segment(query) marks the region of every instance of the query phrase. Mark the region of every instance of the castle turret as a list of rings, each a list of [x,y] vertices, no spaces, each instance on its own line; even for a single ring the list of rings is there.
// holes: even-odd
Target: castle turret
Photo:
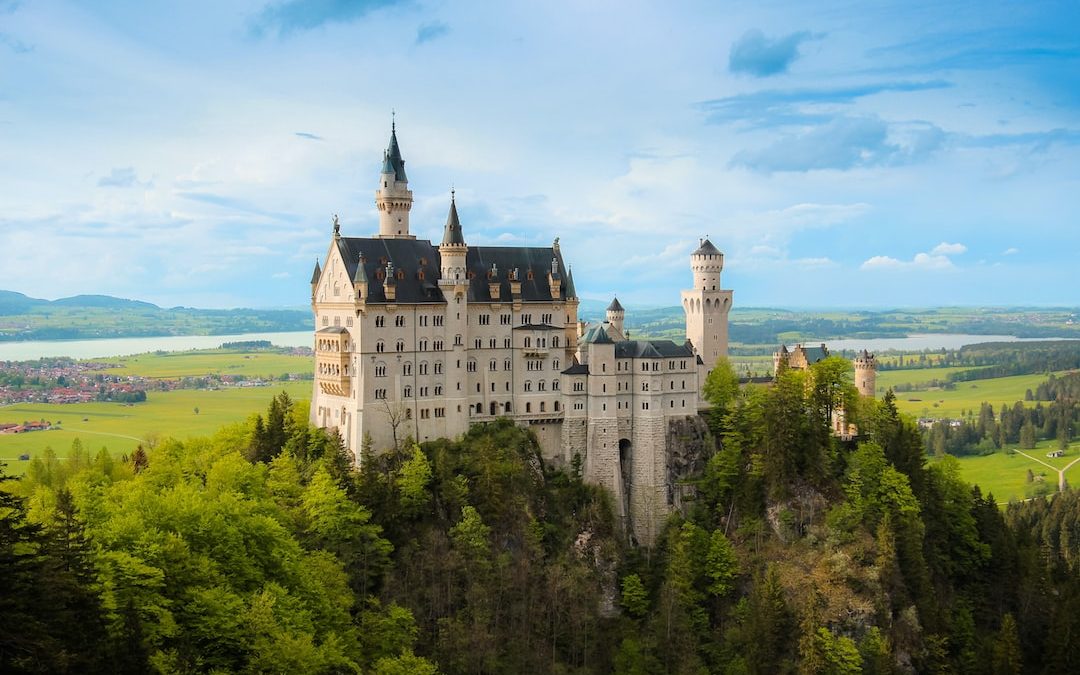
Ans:
[[[455,194],[451,190],[451,203],[444,231],[443,240],[439,247],[441,262],[441,274],[440,285],[464,285],[467,278],[466,259],[468,249],[464,239],[462,229],[457,211]]]
[[[606,321],[617,330],[617,335],[624,336],[624,323],[625,311],[623,307],[616,296],[606,309]]]
[[[316,292],[321,276],[321,270],[320,265],[318,260],[316,260],[311,280],[311,290],[312,298],[314,299]]]
[[[707,239],[703,239],[698,249],[691,254],[691,267],[693,274],[693,289],[683,291],[681,295],[686,319],[686,336],[703,362],[706,371],[711,370],[718,359],[727,357],[728,343],[728,316],[732,303],[732,290],[721,290],[721,274],[723,267],[723,254]]]
[[[875,356],[864,349],[861,353],[857,355],[854,361],[855,373],[855,385],[860,395],[870,397],[874,397],[876,392],[876,361]]]
[[[388,148],[384,153],[384,159],[377,190],[375,194],[377,208],[379,212],[379,238],[397,238],[416,239],[409,232],[409,214],[413,200],[412,192],[408,188],[408,181],[405,171],[405,163],[402,157],[396,135],[396,124],[392,122],[392,132]]]

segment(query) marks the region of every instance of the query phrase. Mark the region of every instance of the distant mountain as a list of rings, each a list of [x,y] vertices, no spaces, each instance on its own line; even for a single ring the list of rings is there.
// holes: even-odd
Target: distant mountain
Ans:
[[[118,298],[105,295],[79,295],[71,297],[63,298],[52,301],[51,305],[70,307],[104,308],[115,309],[150,309],[157,310],[161,308],[154,304],[142,301]]]
[[[103,295],[80,295],[51,301],[29,297],[21,293],[0,290],[0,341],[23,340],[85,339],[115,337],[142,337],[184,335],[217,335],[259,332],[309,331],[313,327],[310,309],[203,309],[180,307],[165,309],[148,302]]]

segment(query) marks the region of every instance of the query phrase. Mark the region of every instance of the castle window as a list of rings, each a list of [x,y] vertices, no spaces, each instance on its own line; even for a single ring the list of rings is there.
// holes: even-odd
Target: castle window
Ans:
[[[419,342],[419,351],[424,352],[422,351],[427,351],[428,347],[428,341],[425,339],[421,339]]]
[[[397,280],[403,280],[405,279],[405,275],[404,270],[399,268],[397,271],[396,276]],[[400,235],[400,230],[399,233]]]
[[[403,375],[412,375],[412,363],[407,361],[403,365]]]
[[[384,351],[385,346],[383,342],[384,341],[379,340],[376,344],[376,352],[381,353]]]
[[[405,344],[404,341],[399,339],[396,343],[396,351],[399,352],[404,352],[405,348]]]
[[[463,339],[461,335],[456,335],[454,341],[454,345],[457,346],[461,346],[463,343]]]
[[[541,323],[546,324],[551,324],[552,322],[552,314],[548,313],[544,314],[542,314],[542,318]]]
[[[530,348],[531,346],[531,338],[527,336],[524,340],[524,347],[526,348]]]
[[[527,392],[531,392],[532,390],[532,382],[528,380],[524,382],[524,391]]]
[[[419,375],[428,375],[428,366],[427,362],[420,362],[419,367]]]
[[[510,414],[512,410],[512,405],[510,401],[506,401],[504,405],[504,411],[506,414]]]
[[[557,391],[559,390],[559,380],[555,378],[552,382],[552,390]]]
[[[385,316],[380,315],[375,317],[375,327],[380,328],[385,325]]]
[[[403,327],[405,324],[405,317],[400,315],[395,317],[395,326],[399,327]]]
[[[511,338],[507,337],[508,338],[504,338],[504,348],[508,348],[507,349],[511,348]]]
[[[649,383],[647,382],[642,382],[642,391],[648,391],[649,389]]]
[[[375,389],[374,395],[375,399],[381,400],[386,398],[386,389]]]
[[[558,371],[560,366],[560,362],[557,358],[552,360],[552,368],[557,371]]]
[[[490,318],[491,318],[489,314],[483,314],[479,316],[479,325],[490,325]]]
[[[322,326],[327,327],[329,324],[329,317],[324,315],[321,320]]]
[[[684,398],[681,403],[681,405],[684,409],[686,406],[686,402]]]
[[[534,278],[534,274],[532,269],[527,270],[527,280],[533,280]]]
[[[482,339],[478,338],[474,339],[474,348],[477,349],[481,349],[482,347]]]
[[[375,377],[386,377],[386,365],[375,365]]]
[[[500,316],[500,321],[501,325],[511,325],[512,321],[512,314],[504,314]]]
[[[531,402],[526,402],[526,413],[531,413]]]
[[[489,348],[494,349],[496,348],[497,343],[496,338],[493,337],[489,339]]]
[[[489,371],[493,371],[497,370],[497,360],[492,358],[489,362]]]
[[[436,385],[434,388],[434,392],[435,396],[441,396],[443,391],[443,389],[442,385]]]
[[[507,358],[508,359],[504,359],[504,370],[509,371],[512,367],[512,363],[511,359]]]
[[[420,410],[420,419],[428,419],[430,414],[430,409],[425,408]]]
[[[510,382],[506,382],[505,385],[505,389],[508,393],[510,390]]]
[[[403,398],[411,398],[412,396],[412,387],[410,386],[405,386],[403,390]]]
[[[559,347],[559,337],[555,335],[552,339],[552,347],[555,348]]]
[[[428,324],[428,316],[426,315],[420,315],[419,320],[419,325],[422,327],[426,327]]]
[[[437,374],[442,374],[443,370],[443,365],[441,361],[437,361],[434,365],[434,373]]]
[[[673,408],[674,406],[674,402],[672,399],[670,402],[670,407]]]
[[[467,364],[467,372],[476,372],[477,368],[477,364],[475,360],[470,359]]]
[[[490,385],[490,391],[493,393],[495,393],[496,389],[496,384],[495,382],[491,382]]]
[[[443,326],[444,317],[440,315],[435,315],[433,318],[433,325],[436,326]]]
[[[443,344],[444,344],[442,340],[435,340],[433,344],[434,350],[437,351],[442,351],[443,349]]]
[[[554,411],[559,413],[560,409],[560,402],[555,400],[554,405]]]
[[[481,384],[478,382],[477,381],[476,388],[477,393],[481,393]]]
[[[546,410],[546,402],[542,401],[539,403],[540,411],[541,412],[545,412]]]
[[[353,318],[352,316],[348,316],[346,320],[346,325],[347,327],[351,327],[354,325]]]
[[[642,409],[644,410],[648,410],[649,408],[649,403],[647,402],[643,402],[642,405]]]
[[[435,411],[435,417],[440,418],[445,417],[445,408],[443,407],[438,407],[434,409]]]
[[[685,390],[686,388],[685,380],[684,379],[681,383],[681,389]]]
[[[428,396],[429,391],[428,387],[425,386],[420,388],[420,397],[425,398]]]
[[[546,389],[546,383],[543,379],[538,382],[538,390],[541,391],[545,391]]]

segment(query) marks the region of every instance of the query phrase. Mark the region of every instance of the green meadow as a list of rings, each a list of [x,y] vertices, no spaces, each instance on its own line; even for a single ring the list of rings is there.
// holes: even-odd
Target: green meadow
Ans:
[[[94,360],[119,366],[103,372],[121,375],[138,375],[155,378],[175,378],[187,376],[218,375],[241,375],[247,377],[277,377],[283,374],[308,374],[313,372],[313,359],[309,356],[298,356],[266,351],[244,351],[215,349],[141,354],[133,356]]]
[[[1047,380],[1047,374],[1034,374],[961,382],[957,382],[955,390],[934,389],[896,393],[897,406],[902,412],[917,416],[960,418],[965,411],[973,411],[977,414],[982,402],[989,402],[997,410],[1002,403],[1010,405],[1023,400],[1027,389],[1035,390],[1039,384]],[[877,386],[880,397],[891,384],[883,384],[882,374],[891,376],[895,373],[920,373],[907,376],[909,382],[924,382],[933,378],[932,372],[952,370],[943,368],[939,369],[923,369],[911,371],[890,371],[879,375]],[[1033,407],[1037,402],[1031,401],[1023,404]]]
[[[1058,474],[1040,462],[1062,469],[1080,457],[1080,442],[1073,442],[1062,458],[1047,458],[1046,453],[1057,448],[1056,441],[1040,441],[1035,450],[1020,450],[1032,458],[1027,457],[1017,452],[1009,453],[1003,450],[990,455],[958,457],[962,476],[966,481],[979,486],[983,494],[992,493],[999,504],[1033,496],[1036,485],[1027,481],[1029,469],[1036,476],[1042,476],[1047,489],[1051,492],[1057,492]],[[1066,480],[1072,485],[1080,485],[1080,461],[1066,472]]]
[[[61,457],[67,456],[74,438],[79,438],[85,448],[95,451],[103,445],[115,454],[131,452],[138,444],[154,438],[173,437],[182,439],[190,436],[209,435],[222,426],[242,421],[255,413],[264,413],[273,396],[284,390],[296,400],[310,400],[312,381],[279,382],[269,387],[239,387],[214,390],[180,390],[165,392],[148,392],[147,402],[129,405],[100,402],[81,404],[23,404],[0,407],[0,421],[19,422],[44,419],[61,425],[61,429],[12,435],[0,434],[0,461],[7,463],[8,473],[22,473],[27,463],[17,459],[23,452],[37,456],[49,446]]]

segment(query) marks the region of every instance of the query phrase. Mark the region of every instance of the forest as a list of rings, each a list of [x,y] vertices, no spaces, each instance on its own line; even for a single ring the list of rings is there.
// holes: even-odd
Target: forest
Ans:
[[[773,387],[739,386],[730,368],[716,367],[706,385],[715,450],[688,487],[697,495],[686,512],[672,516],[655,548],[628,547],[604,491],[581,481],[578,462],[562,469],[545,465],[534,437],[505,419],[474,427],[462,438],[375,451],[365,446],[359,471],[337,438],[307,424],[307,410],[280,394],[265,413],[204,438],[162,441],[121,458],[77,447],[62,461],[48,453],[0,491],[0,672],[611,673],[1052,673],[1080,671],[1080,652],[1069,644],[1080,631],[1080,498],[1074,491],[1002,507],[961,480],[953,459],[929,460],[917,425],[897,412],[893,398],[858,401],[847,375],[850,364],[833,356],[805,372],[782,370]],[[840,408],[862,433],[844,442],[830,434],[830,417]]]

